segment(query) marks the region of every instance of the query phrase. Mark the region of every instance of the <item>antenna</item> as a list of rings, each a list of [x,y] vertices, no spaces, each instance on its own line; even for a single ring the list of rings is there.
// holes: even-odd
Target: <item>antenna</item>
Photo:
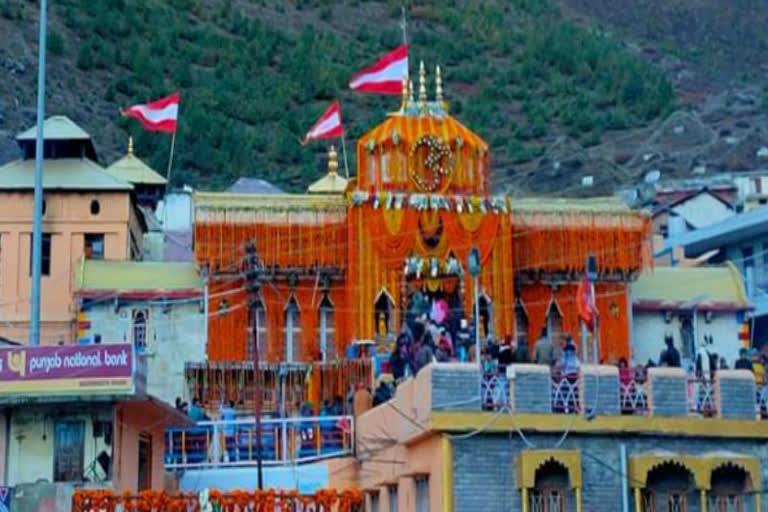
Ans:
[[[404,45],[408,44],[407,35],[407,24],[406,9],[404,4],[401,4],[401,19],[400,26],[402,31],[403,41]]]

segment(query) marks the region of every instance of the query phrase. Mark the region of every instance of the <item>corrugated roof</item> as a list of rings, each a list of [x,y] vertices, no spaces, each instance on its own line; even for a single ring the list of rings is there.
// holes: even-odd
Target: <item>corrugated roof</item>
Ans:
[[[58,115],[47,118],[44,122],[43,129],[44,140],[78,140],[91,139],[90,135],[79,126],[66,116],[61,115]],[[18,134],[16,138],[17,141],[36,140],[37,129],[36,125]]]
[[[656,304],[660,306],[667,305],[671,308],[713,305],[729,305],[745,309],[749,308],[749,303],[745,295],[742,281],[737,269],[730,264],[722,266],[686,267],[658,267],[653,270],[642,273],[636,281],[631,284],[631,295],[633,304]]]
[[[265,180],[258,178],[241,177],[227,189],[227,193],[238,194],[286,194],[283,190],[269,182]]]
[[[662,253],[671,250],[675,247],[680,246],[684,247],[686,257],[694,257],[713,249],[718,249],[730,244],[739,243],[744,240],[751,240],[768,232],[768,208],[759,208],[755,210],[734,215],[714,224],[688,232],[676,237],[671,237],[666,240]]]
[[[119,292],[152,291],[199,290],[203,289],[203,281],[193,263],[183,262],[152,262],[101,260],[85,260],[78,267],[76,273],[76,288],[80,291],[104,291]]]
[[[157,185],[165,185],[168,180],[147,165],[132,153],[129,153],[124,156],[106,168],[105,172],[121,180],[134,184]]]
[[[73,158],[71,159],[45,159],[43,165],[43,183],[44,189],[91,190],[131,190],[133,186],[106,173],[104,169],[94,162],[86,158],[81,159]],[[34,189],[34,159],[12,161],[0,167],[0,189]]]

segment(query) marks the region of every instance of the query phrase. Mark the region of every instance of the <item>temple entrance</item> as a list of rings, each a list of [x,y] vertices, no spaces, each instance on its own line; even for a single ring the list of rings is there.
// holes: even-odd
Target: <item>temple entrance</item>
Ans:
[[[432,279],[426,279],[406,278],[404,301],[403,307],[406,321],[413,332],[414,325],[419,318],[425,317],[439,326],[444,327],[454,340],[463,317],[470,320],[470,316],[465,316],[459,279],[454,276],[448,276]]]

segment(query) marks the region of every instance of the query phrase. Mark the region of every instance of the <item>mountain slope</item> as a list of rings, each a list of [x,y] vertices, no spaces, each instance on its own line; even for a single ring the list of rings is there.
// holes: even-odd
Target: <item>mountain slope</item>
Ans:
[[[324,145],[301,147],[297,141],[332,99],[341,98],[349,143],[399,105],[399,99],[353,94],[346,89],[346,81],[358,69],[401,42],[399,1],[171,0],[60,0],[52,4],[50,16],[47,113],[66,113],[91,132],[105,164],[123,152],[129,131],[137,137],[137,153],[160,171],[167,165],[168,136],[143,133],[134,121],[117,118],[118,107],[180,90],[182,94],[181,122],[172,181],[208,188],[222,188],[241,175],[260,176],[290,190],[303,190],[309,182],[324,172]],[[548,0],[433,1],[409,6],[409,37],[412,44],[411,70],[423,58],[428,66],[443,65],[446,92],[454,113],[491,143],[495,183],[499,189],[545,192],[574,190],[573,179],[582,169],[555,166],[561,171],[539,175],[537,168],[549,165],[559,146],[580,151],[613,139],[614,133],[644,127],[671,112],[674,102],[672,83],[662,71],[609,36],[568,20]],[[19,0],[0,0],[0,31],[7,35],[0,44],[0,65],[7,73],[0,85],[0,155],[4,161],[14,154],[12,135],[33,123],[36,43],[35,4]],[[601,188],[615,185],[617,177],[606,171],[598,179]]]

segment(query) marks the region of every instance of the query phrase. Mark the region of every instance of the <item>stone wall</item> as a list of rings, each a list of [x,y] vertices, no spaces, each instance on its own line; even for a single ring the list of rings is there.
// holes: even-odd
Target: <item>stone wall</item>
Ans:
[[[562,435],[526,434],[526,438],[532,446],[527,445],[519,434],[479,434],[469,439],[453,439],[454,507],[455,512],[504,512],[521,510],[521,500],[517,482],[517,457],[522,449],[563,449],[580,450],[583,476],[583,511],[622,511],[620,444],[625,443],[627,447],[627,456],[661,450],[665,450],[698,455],[718,451],[729,451],[760,458],[761,464],[763,489],[768,485],[768,445],[765,441],[651,436],[580,435],[570,434],[561,443]],[[631,488],[629,496],[630,512],[635,512]],[[762,500],[763,512],[768,512],[768,500]],[[694,503],[691,512],[698,511],[698,504]]]

